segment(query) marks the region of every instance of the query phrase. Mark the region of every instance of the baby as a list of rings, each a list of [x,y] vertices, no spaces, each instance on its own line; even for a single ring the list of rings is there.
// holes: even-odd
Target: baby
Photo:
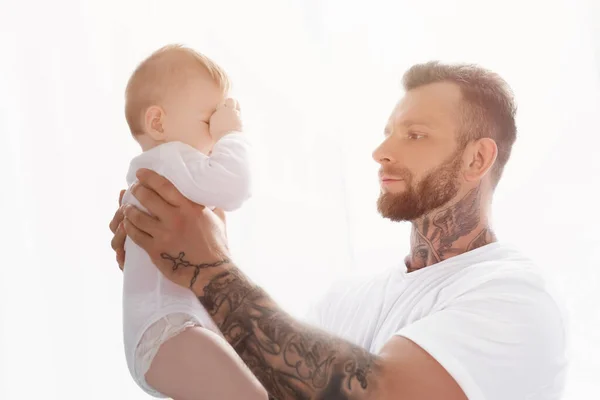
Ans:
[[[238,106],[235,100],[226,98],[229,88],[228,77],[222,69],[207,57],[183,46],[171,45],[158,50],[140,64],[129,80],[126,91],[126,118],[132,134],[144,152],[132,160],[127,176],[129,188],[136,180],[136,171],[141,168],[152,169],[172,182],[182,194],[192,201],[210,207],[217,207],[229,212],[239,208],[250,196],[249,143],[243,134]],[[124,341],[127,364],[133,378],[144,391],[155,397],[167,397],[148,385],[145,377],[161,345],[190,327],[199,326],[220,334],[219,330],[192,291],[176,285],[164,277],[153,264],[147,253],[127,238],[125,245],[126,254],[124,271],[123,308]],[[123,198],[123,204],[131,204],[144,209],[128,189]]]

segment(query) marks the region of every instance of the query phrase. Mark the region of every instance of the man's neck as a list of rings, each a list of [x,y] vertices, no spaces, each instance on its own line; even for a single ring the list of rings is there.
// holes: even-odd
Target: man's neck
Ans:
[[[417,219],[412,221],[411,244],[411,253],[404,259],[409,272],[428,266],[496,241],[495,236],[489,225],[488,216],[488,204],[482,197],[481,191],[478,186],[451,204],[435,210]]]

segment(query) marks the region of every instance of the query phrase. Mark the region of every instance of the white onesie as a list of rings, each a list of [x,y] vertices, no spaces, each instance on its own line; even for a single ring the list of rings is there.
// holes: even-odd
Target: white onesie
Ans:
[[[191,326],[200,326],[220,334],[219,330],[191,290],[177,285],[165,278],[152,262],[148,254],[128,237],[125,243],[125,260],[123,294],[123,322],[125,354],[129,370],[136,383],[147,393],[156,397],[166,397],[149,386],[144,378],[161,344]],[[186,197],[196,203],[211,207],[218,207],[226,211],[232,211],[240,207],[250,196],[249,142],[242,133],[235,132],[225,136],[215,144],[210,157],[192,147],[180,142],[172,142],[160,145],[143,153],[132,160],[127,176],[129,188],[137,181],[136,171],[141,168],[151,169],[165,177]],[[123,204],[132,204],[146,211],[128,189],[123,198]]]

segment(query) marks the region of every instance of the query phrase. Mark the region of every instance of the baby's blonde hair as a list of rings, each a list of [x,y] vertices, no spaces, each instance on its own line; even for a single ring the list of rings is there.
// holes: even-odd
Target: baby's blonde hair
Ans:
[[[207,72],[225,95],[230,90],[230,81],[224,70],[210,58],[192,49],[179,44],[172,44],[160,48],[139,64],[128,81],[125,94],[125,111],[126,119],[132,134],[137,135],[144,132],[144,114],[150,106],[159,104],[169,90],[176,89],[184,85],[191,73],[200,71]]]

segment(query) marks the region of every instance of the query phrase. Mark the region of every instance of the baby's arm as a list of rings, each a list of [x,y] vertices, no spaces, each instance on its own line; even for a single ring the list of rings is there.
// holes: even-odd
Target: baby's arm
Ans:
[[[208,206],[214,206],[227,211],[237,210],[250,196],[251,185],[250,162],[249,158],[250,144],[243,133],[230,133],[216,143],[210,156],[201,158],[195,162],[187,162],[187,167],[194,183],[189,192],[182,191],[191,201]]]
[[[229,344],[222,338],[216,334],[206,329],[196,327],[188,329],[165,342],[160,348],[146,376],[148,384],[165,395],[171,397],[175,400],[195,400],[200,399],[215,400],[219,399],[242,400],[267,400],[267,392]]]
[[[231,98],[226,98],[217,108],[210,119],[209,125],[210,133],[215,143],[210,157],[198,153],[196,157],[186,157],[185,163],[194,184],[189,189],[179,188],[186,197],[199,204],[218,207],[226,211],[232,211],[238,208],[250,197],[251,181],[249,154],[250,145],[243,132],[239,103]]]

